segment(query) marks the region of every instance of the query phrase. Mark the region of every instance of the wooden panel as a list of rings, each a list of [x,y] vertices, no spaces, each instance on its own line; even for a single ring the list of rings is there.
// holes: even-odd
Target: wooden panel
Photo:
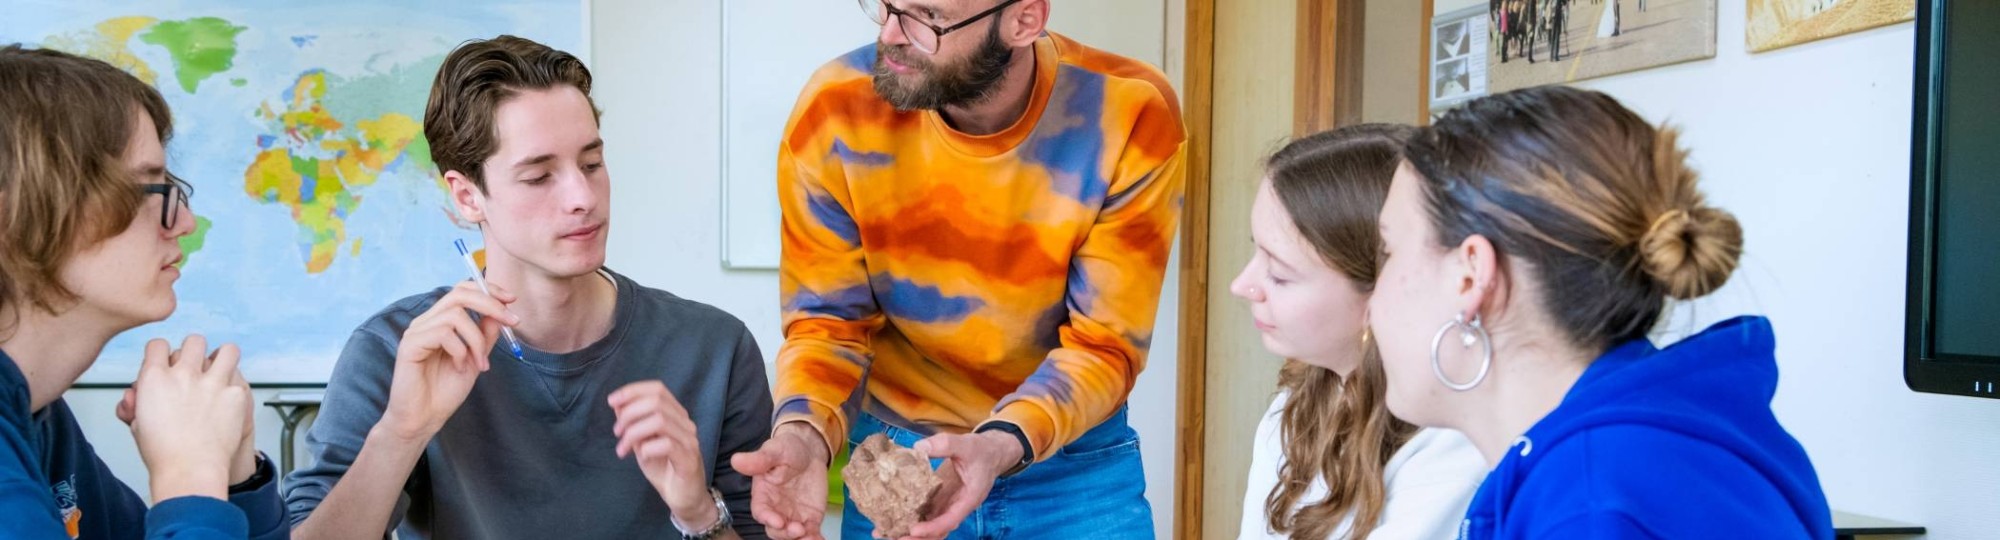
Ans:
[[[1382,122],[1414,124],[1418,121],[1418,97],[1424,93],[1419,81],[1421,70],[1418,65],[1425,48],[1418,30],[1425,2],[1408,0],[1366,0],[1364,47],[1365,62],[1361,79],[1362,122]]]
[[[1254,431],[1274,391],[1280,362],[1265,351],[1245,305],[1227,291],[1227,285],[1250,257],[1249,211],[1260,180],[1262,160],[1289,138],[1294,126],[1296,0],[1221,0],[1216,2],[1211,153],[1208,291],[1204,433],[1202,539],[1235,538],[1239,522]]]
[[[1302,135],[1360,122],[1363,109],[1361,78],[1364,67],[1366,0],[1297,0],[1296,31],[1294,108],[1296,112],[1292,133]]]
[[[1186,187],[1181,237],[1180,327],[1179,332],[1176,486],[1174,539],[1180,540],[1202,539],[1205,440],[1207,315],[1208,311],[1209,225],[1209,191],[1211,164],[1215,0],[1186,0],[1184,107],[1184,119],[1189,135],[1185,159]]]

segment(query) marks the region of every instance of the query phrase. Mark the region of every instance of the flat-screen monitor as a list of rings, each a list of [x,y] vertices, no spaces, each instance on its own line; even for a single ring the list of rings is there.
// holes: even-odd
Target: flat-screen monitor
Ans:
[[[2000,0],[1918,0],[1907,312],[1904,373],[1908,386],[1917,391],[2000,398]]]

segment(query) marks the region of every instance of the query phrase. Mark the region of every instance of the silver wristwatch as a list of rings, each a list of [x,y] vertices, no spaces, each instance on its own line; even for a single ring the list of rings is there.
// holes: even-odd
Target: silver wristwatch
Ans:
[[[714,488],[710,488],[710,493],[715,505],[717,512],[716,522],[701,530],[694,530],[681,522],[677,516],[670,516],[670,521],[686,540],[710,540],[716,538],[724,531],[728,529],[732,521],[730,511],[722,494]]]

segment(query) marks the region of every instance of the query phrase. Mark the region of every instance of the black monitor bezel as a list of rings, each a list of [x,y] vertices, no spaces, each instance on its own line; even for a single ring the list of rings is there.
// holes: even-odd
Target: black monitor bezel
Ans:
[[[1934,348],[1935,281],[1938,163],[1946,59],[1943,51],[1947,0],[1918,0],[1917,5],[1913,100],[1912,160],[1904,374],[1906,385],[1913,391],[2000,399],[2000,357],[1938,353]]]

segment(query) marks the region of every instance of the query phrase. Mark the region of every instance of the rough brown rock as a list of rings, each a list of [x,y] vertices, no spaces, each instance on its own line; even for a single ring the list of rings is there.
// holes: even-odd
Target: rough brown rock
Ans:
[[[942,478],[930,465],[928,457],[914,449],[898,446],[881,433],[870,436],[854,449],[842,473],[850,498],[859,510],[876,525],[876,537],[897,538],[908,535],[911,526],[921,521],[929,512],[930,501],[943,484]]]

